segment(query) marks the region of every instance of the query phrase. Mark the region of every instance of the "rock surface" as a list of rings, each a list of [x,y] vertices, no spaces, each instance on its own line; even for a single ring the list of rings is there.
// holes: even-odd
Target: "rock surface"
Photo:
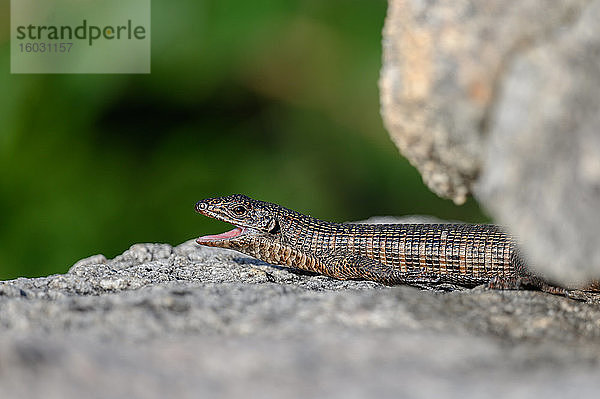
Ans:
[[[564,284],[576,285],[600,276],[600,248],[598,241],[600,218],[600,26],[600,0],[572,0],[557,2],[526,0],[517,2],[460,0],[452,1],[390,0],[384,32],[384,59],[380,81],[382,113],[388,131],[401,152],[418,168],[429,187],[438,194],[461,203],[472,192],[495,219],[524,241],[523,246],[533,268]]]
[[[538,292],[473,289],[448,292],[424,291],[409,287],[386,287],[366,281],[341,281],[270,265],[232,251],[199,247],[191,241],[174,248],[164,244],[137,244],[113,261],[98,255],[78,262],[64,275],[0,282],[0,390],[2,398],[90,398],[239,397],[291,398],[312,397],[446,397],[450,398],[513,397],[559,398],[597,394],[600,384],[600,302],[592,297],[588,304]]]

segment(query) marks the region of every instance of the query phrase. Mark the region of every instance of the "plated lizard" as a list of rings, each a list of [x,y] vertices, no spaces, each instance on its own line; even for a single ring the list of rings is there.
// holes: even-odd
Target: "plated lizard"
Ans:
[[[362,279],[376,281],[387,285],[404,284],[422,286],[435,286],[441,284],[452,284],[465,287],[485,286],[500,289],[535,289],[559,295],[568,295],[568,290],[550,284],[528,270],[514,240],[498,226],[474,224],[375,224],[331,223],[314,218],[272,203],[255,200],[241,194],[205,199],[196,203],[195,210],[206,216],[236,225],[233,230],[221,234],[204,236],[197,239],[197,243],[206,246],[228,248],[247,254],[269,263],[289,266],[339,279]]]

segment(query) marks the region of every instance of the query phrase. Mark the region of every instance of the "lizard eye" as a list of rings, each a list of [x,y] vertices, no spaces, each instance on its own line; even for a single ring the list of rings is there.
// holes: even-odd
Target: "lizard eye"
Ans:
[[[247,211],[245,207],[243,206],[237,206],[233,208],[233,211],[235,214],[240,216],[245,214]]]

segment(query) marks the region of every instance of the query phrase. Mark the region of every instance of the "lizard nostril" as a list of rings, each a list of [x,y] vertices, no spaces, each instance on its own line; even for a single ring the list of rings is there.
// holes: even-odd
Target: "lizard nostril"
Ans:
[[[206,209],[207,207],[207,205],[201,201],[200,201],[196,203],[195,207],[196,211],[200,212],[201,211]]]

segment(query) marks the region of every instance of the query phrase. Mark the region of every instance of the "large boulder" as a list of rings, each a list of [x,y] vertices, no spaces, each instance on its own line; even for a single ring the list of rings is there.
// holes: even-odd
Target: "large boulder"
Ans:
[[[191,241],[174,248],[165,244],[137,244],[111,261],[100,255],[76,263],[67,274],[0,282],[0,397],[5,398],[157,398],[238,397],[291,398],[320,397],[420,397],[473,398],[485,396],[562,398],[571,396],[594,397],[600,388],[600,310],[597,297],[585,303],[539,292],[515,291],[462,290],[450,292],[422,291],[409,287],[386,287],[370,281],[341,281],[267,264],[232,251],[199,247]]]
[[[426,184],[438,194],[460,203],[472,192],[494,218],[520,238],[532,268],[563,284],[576,285],[600,277],[600,248],[598,237],[600,222],[600,42],[600,1],[571,0],[558,2],[543,0],[505,1],[501,0],[479,1],[469,0],[447,1],[390,0],[383,41],[384,59],[380,83],[383,118],[392,138],[402,152],[420,171]]]

